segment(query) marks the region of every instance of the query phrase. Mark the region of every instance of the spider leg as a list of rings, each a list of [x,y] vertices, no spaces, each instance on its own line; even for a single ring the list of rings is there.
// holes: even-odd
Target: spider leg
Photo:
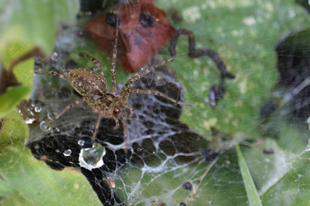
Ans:
[[[177,57],[175,56],[174,56],[170,58],[169,59],[164,61],[160,63],[150,67],[144,71],[136,75],[127,81],[127,82],[123,87],[120,93],[120,96],[124,97],[124,96],[126,92],[127,89],[128,91],[128,87],[135,81],[139,79],[147,74],[158,67],[163,65],[169,62],[174,60]],[[126,100],[125,102],[127,102]]]
[[[128,148],[127,133],[127,120],[126,113],[124,108],[121,109],[121,110],[123,118],[123,122],[124,136],[125,149],[125,153],[127,153]]]
[[[63,68],[59,67],[61,70],[65,75],[66,76],[68,76],[68,74]]]
[[[91,60],[96,66],[100,71],[102,76],[104,80],[105,85],[108,85],[105,77],[104,72],[98,60],[93,57],[89,55],[84,53],[82,53],[78,54],[82,57],[85,57]]]
[[[183,105],[190,106],[192,105],[180,102],[177,101],[158,91],[152,90],[144,90],[132,88],[129,88],[128,91],[128,93],[134,93],[147,94],[151,94],[163,97],[171,101],[180,105]]]
[[[115,74],[116,62],[117,52],[118,36],[118,24],[117,22],[116,29],[116,34],[114,46],[113,51],[112,61],[111,76],[112,87],[111,92],[114,93],[116,92],[116,81]]]
[[[59,73],[54,71],[48,71],[46,72],[35,72],[35,74],[51,74],[57,77],[65,80],[68,81],[68,79],[66,77]]]
[[[128,105],[124,105],[124,107],[130,110],[130,116],[129,114],[128,118],[132,118],[134,114],[133,108],[132,107]]]
[[[83,98],[76,101],[70,104],[60,113],[53,119],[47,122],[46,124],[48,124],[59,118],[64,112],[76,105],[80,103],[88,100],[90,98],[88,97],[83,97]]]
[[[113,129],[116,130],[119,126],[119,121],[117,117],[113,116],[112,117],[114,120],[116,125],[115,126]]]
[[[105,77],[104,74],[104,72],[101,66],[99,61],[93,57],[89,55],[84,53],[83,53],[78,54],[82,57],[88,58],[89,59],[95,64],[98,69],[100,69],[100,71],[103,77]]]
[[[221,58],[213,51],[209,49],[196,49],[195,46],[195,38],[194,34],[190,31],[185,29],[177,29],[171,39],[171,43],[169,47],[169,51],[171,55],[172,56],[176,56],[176,47],[177,41],[180,35],[184,35],[188,36],[189,44],[189,55],[191,58],[195,58],[206,55],[210,57],[216,64],[221,73],[221,78],[220,83],[222,84],[224,78],[235,78],[235,75],[227,72],[226,67]]]
[[[91,141],[92,145],[94,142],[96,137],[99,127],[102,116],[103,111],[102,113],[100,110],[98,117],[95,128],[93,134]]]

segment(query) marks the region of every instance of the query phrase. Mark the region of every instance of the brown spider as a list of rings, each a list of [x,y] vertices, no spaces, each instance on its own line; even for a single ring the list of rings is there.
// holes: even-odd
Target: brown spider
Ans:
[[[114,129],[119,128],[119,122],[118,117],[121,113],[123,119],[125,150],[127,152],[127,119],[125,109],[126,108],[130,110],[129,119],[134,115],[133,108],[127,105],[126,104],[131,93],[151,94],[161,96],[177,104],[191,106],[188,104],[178,102],[162,93],[154,90],[145,90],[130,88],[129,87],[133,82],[144,76],[156,68],[165,64],[175,59],[175,57],[173,57],[156,65],[151,67],[129,79],[118,94],[116,89],[115,70],[117,49],[118,33],[116,29],[116,34],[111,72],[112,89],[110,93],[108,90],[108,85],[99,61],[92,57],[86,54],[80,54],[80,56],[88,58],[94,62],[98,69],[100,69],[101,75],[89,69],[79,68],[68,71],[70,72],[65,76],[55,71],[41,72],[34,72],[37,74],[51,74],[69,82],[76,91],[83,96],[83,98],[74,102],[69,105],[59,114],[52,120],[46,123],[46,125],[57,119],[67,110],[80,103],[86,101],[93,111],[94,112],[99,114],[91,141],[93,144],[97,133],[102,116],[106,116],[114,119],[116,125],[115,125]]]

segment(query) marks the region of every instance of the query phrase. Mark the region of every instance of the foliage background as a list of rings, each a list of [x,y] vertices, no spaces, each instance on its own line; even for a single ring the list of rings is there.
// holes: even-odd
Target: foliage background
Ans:
[[[182,37],[179,41],[177,49],[178,59],[169,65],[177,72],[177,80],[181,82],[185,89],[185,102],[192,104],[191,108],[183,108],[182,121],[211,141],[211,148],[219,151],[228,148],[221,138],[215,138],[211,133],[211,128],[214,127],[228,136],[228,146],[234,144],[234,140],[243,144],[241,148],[258,193],[263,205],[307,205],[310,181],[307,144],[309,137],[306,119],[288,119],[282,114],[291,112],[283,98],[290,91],[278,85],[277,58],[274,49],[276,43],[283,34],[303,29],[308,29],[309,15],[305,9],[291,0],[257,1],[248,2],[240,0],[228,1],[224,0],[216,1],[197,0],[193,2],[187,1],[168,1],[160,0],[155,3],[167,12],[172,8],[178,10],[184,20],[172,23],[177,28],[185,28],[193,31],[196,37],[198,47],[207,47],[214,50],[222,57],[230,72],[236,74],[236,79],[226,81],[226,95],[216,108],[209,107],[207,98],[210,86],[217,83],[218,73],[213,62],[209,58],[191,59],[187,56],[187,39]],[[4,198],[1,205],[54,205],[70,205],[84,201],[84,205],[100,205],[99,201],[82,175],[76,171],[68,170],[60,172],[53,171],[43,163],[33,159],[28,149],[22,145],[28,136],[28,128],[14,107],[22,100],[30,95],[33,71],[33,61],[29,60],[19,65],[13,70],[22,86],[9,89],[0,99],[0,117],[5,117],[1,124],[0,138],[1,144],[0,172],[1,178],[0,193]],[[79,7],[78,0],[38,1],[1,0],[0,5],[0,54],[4,67],[7,69],[10,61],[35,47],[41,48],[47,55],[51,55],[55,44],[57,33],[60,23],[76,24],[76,17]],[[227,188],[230,195],[234,189],[229,181],[234,178],[241,179],[241,172],[237,171],[226,183],[221,184],[219,189],[216,182],[203,190],[215,195],[209,205],[226,205],[230,202],[222,200],[237,197],[229,197],[223,188]],[[70,56],[84,66],[86,61],[77,59],[77,54],[82,50],[93,55],[105,64],[104,68],[109,71],[110,61],[92,44],[87,41],[83,47],[77,46]],[[269,98],[277,102],[278,109],[267,119],[261,119],[259,111]],[[215,180],[225,182],[225,177],[211,170],[210,174]],[[126,73],[118,70],[117,82],[124,82],[127,77]],[[264,148],[273,149],[276,154],[269,156],[261,154]],[[248,194],[251,203],[251,195],[244,191],[240,199],[240,205],[247,204],[243,202]],[[61,204],[55,197],[64,193],[68,199],[62,197]],[[168,57],[167,47],[159,53]],[[278,137],[274,138],[273,130],[277,131]],[[199,205],[199,196],[196,201],[192,205]],[[239,162],[244,157],[239,156]],[[228,168],[228,173],[233,171]],[[206,177],[205,181],[211,180]]]

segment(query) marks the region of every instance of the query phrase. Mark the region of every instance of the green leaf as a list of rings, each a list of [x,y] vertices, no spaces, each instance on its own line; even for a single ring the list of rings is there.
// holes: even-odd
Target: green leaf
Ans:
[[[13,112],[11,112],[8,116],[10,117],[6,117],[1,126],[0,135],[0,146],[1,148],[11,144],[14,142],[18,141],[25,142],[28,137],[28,128],[24,121],[20,116],[21,115],[17,114],[18,116],[14,116]]]
[[[254,182],[248,168],[239,146],[238,142],[236,140],[235,145],[240,169],[244,184],[249,200],[251,206],[262,206],[262,204],[255,186],[254,183]]]
[[[75,23],[75,19],[79,6],[78,0],[49,0],[45,1],[41,0],[37,1],[38,0],[3,0],[0,4],[0,10],[2,14],[0,20],[0,54],[3,53],[5,47],[12,42],[18,42],[32,44],[40,48],[47,54],[51,54],[54,47],[55,39],[57,30],[60,24],[65,22],[71,24]]]
[[[289,173],[292,168],[293,164],[298,160],[298,155],[284,150],[280,148],[274,140],[268,139],[263,143],[265,144],[258,145],[254,147],[250,150],[245,153],[246,158],[252,175],[260,194],[261,195],[265,194],[268,190],[281,181],[282,178]],[[273,151],[273,154],[263,154],[264,149],[271,150]]]
[[[20,83],[24,86],[32,87],[30,86],[32,86],[34,65],[33,58],[31,58],[22,62],[21,62],[14,67],[13,71],[19,83]],[[23,55],[33,49],[33,47],[31,44],[11,43],[6,49],[4,53],[1,57],[1,59],[3,62],[5,69],[9,70],[9,66],[11,62],[11,61]]]
[[[4,197],[8,197],[16,195],[17,193],[8,183],[1,179],[0,180],[0,196]]]
[[[169,65],[177,72],[177,78],[185,88],[185,102],[194,105],[190,107],[183,107],[182,121],[205,136],[210,137],[210,130],[213,125],[220,131],[230,134],[240,132],[253,136],[257,136],[256,126],[259,119],[259,109],[268,96],[278,77],[276,69],[276,58],[274,46],[278,40],[285,32],[309,26],[310,17],[305,10],[290,0],[258,1],[245,2],[241,0],[227,1],[211,1],[197,0],[194,4],[190,1],[168,1],[160,0],[157,5],[167,11],[172,8],[178,11],[184,20],[174,24],[175,28],[185,28],[192,31],[196,36],[196,48],[208,48],[214,50],[223,60],[230,72],[235,74],[236,78],[232,80],[225,80],[226,93],[222,99],[215,108],[211,108],[208,102],[208,94],[211,85],[218,84],[220,74],[212,60],[208,57],[192,59],[187,56],[188,50],[188,37],[182,37],[178,40],[177,47],[178,58]],[[167,47],[161,51],[168,57]]]
[[[4,117],[12,111],[20,101],[29,97],[31,91],[33,72],[33,65],[34,67],[33,59],[30,59],[20,63],[14,67],[13,72],[16,77],[18,82],[24,86],[12,87],[14,88],[9,88],[5,94],[0,96],[0,118]],[[32,46],[27,44],[20,44],[16,43],[10,45],[6,50],[3,56],[1,57],[4,65],[5,69],[8,69],[11,61],[16,58],[17,58],[32,49]]]
[[[10,197],[3,200],[1,205],[5,206],[14,205],[83,205],[87,205],[91,206],[96,205],[102,205],[89,184],[82,174],[74,169],[61,171],[56,171],[51,169],[43,162],[39,162],[38,160],[34,159],[29,150],[20,143],[16,143],[8,147],[0,149],[0,174],[3,180],[12,189],[10,193],[8,193]],[[14,194],[12,191],[17,191],[19,192],[12,197]]]
[[[31,87],[17,86],[19,87],[10,88],[5,94],[0,96],[0,118],[4,117],[5,116],[10,113],[12,109],[14,109],[17,104],[22,100],[28,98],[29,95],[31,91]]]
[[[309,160],[310,156],[309,149],[309,145],[307,145],[308,151],[304,151],[303,153],[299,154],[297,159],[295,163],[290,166],[288,172],[274,185],[267,190],[261,197],[262,201],[264,205],[285,205],[289,206],[296,205],[309,205],[309,196],[310,190],[309,186],[310,182],[310,171]]]

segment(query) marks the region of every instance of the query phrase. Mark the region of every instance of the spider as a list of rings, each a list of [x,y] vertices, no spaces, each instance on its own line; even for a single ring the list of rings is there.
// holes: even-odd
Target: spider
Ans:
[[[86,54],[81,53],[80,56],[88,58],[92,61],[100,71],[101,75],[89,69],[81,68],[70,70],[65,76],[55,71],[39,72],[34,72],[37,74],[51,74],[64,80],[68,81],[77,92],[82,95],[82,98],[70,104],[52,120],[47,122],[46,125],[57,119],[66,111],[72,107],[80,103],[85,102],[91,107],[93,112],[98,113],[98,118],[96,123],[91,141],[91,143],[94,143],[102,116],[113,118],[115,122],[115,127],[112,129],[117,129],[119,126],[119,122],[118,117],[122,115],[123,121],[125,151],[127,152],[128,145],[127,140],[127,115],[125,109],[129,109],[130,111],[128,118],[131,118],[134,114],[133,108],[127,105],[126,104],[131,93],[151,94],[163,97],[177,104],[190,106],[190,104],[179,102],[158,91],[152,90],[143,90],[129,87],[135,81],[139,79],[158,67],[174,60],[177,57],[172,57],[141,72],[129,79],[126,84],[122,87],[121,91],[117,93],[115,76],[118,36],[118,29],[116,29],[116,35],[113,53],[113,57],[111,71],[111,76],[112,88],[110,92],[108,89],[108,85],[102,68],[98,60]]]

